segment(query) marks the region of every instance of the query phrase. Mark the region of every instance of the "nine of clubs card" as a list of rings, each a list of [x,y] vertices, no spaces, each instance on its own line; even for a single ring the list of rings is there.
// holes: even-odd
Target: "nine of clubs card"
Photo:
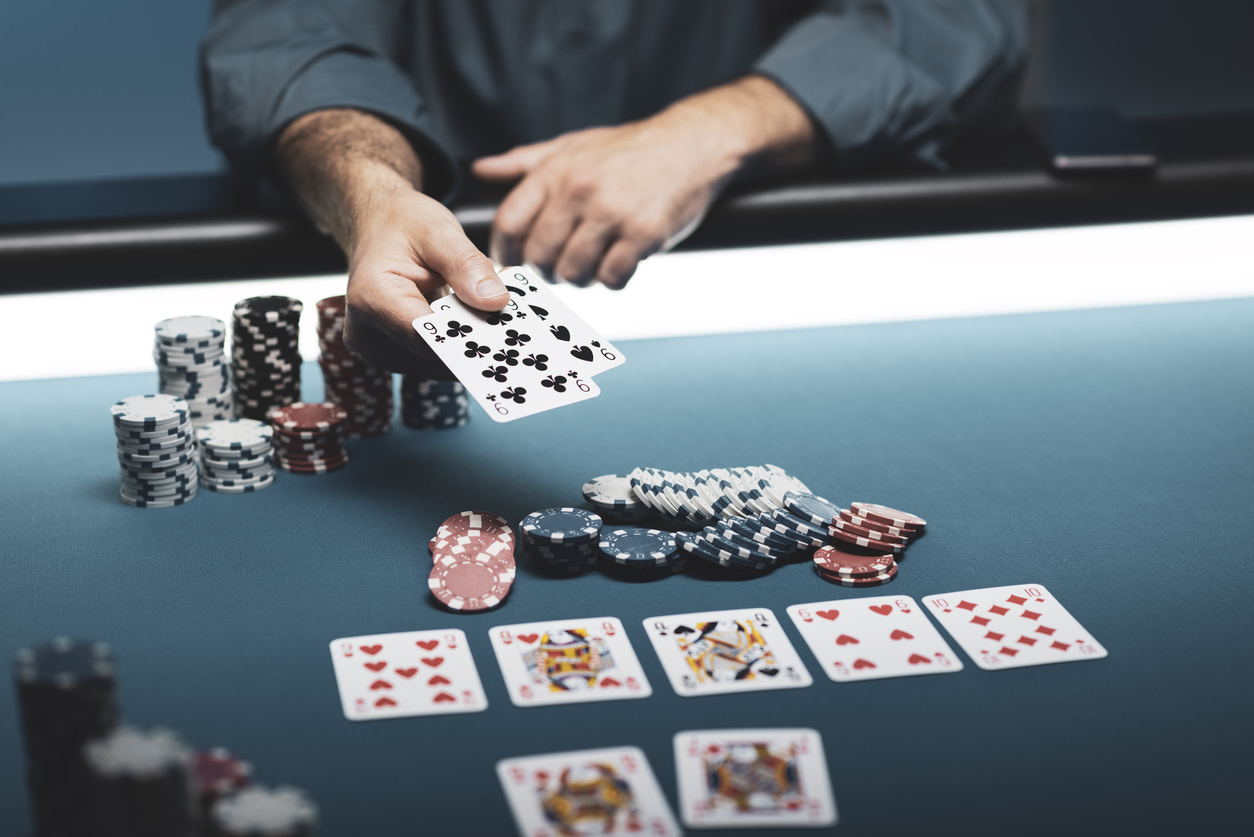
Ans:
[[[329,644],[344,715],[353,721],[425,715],[483,711],[488,704],[464,634],[461,630],[448,629],[384,634],[336,639]]]

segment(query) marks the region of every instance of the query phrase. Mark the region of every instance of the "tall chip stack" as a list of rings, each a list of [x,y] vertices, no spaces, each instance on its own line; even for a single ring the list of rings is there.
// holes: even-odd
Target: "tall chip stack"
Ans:
[[[199,470],[195,444],[195,432],[187,403],[176,396],[160,394],[128,397],[111,406],[121,481],[120,497],[126,504],[142,508],[167,508],[188,502],[196,496]]]
[[[320,351],[319,363],[323,373],[326,401],[340,406],[347,414],[347,432],[349,438],[361,438],[382,435],[390,430],[394,408],[392,372],[368,365],[361,357],[346,348],[343,341],[346,312],[346,303],[344,295],[322,299],[317,303],[318,321],[318,336]]]
[[[233,315],[232,373],[237,416],[265,421],[267,413],[274,408],[288,405],[300,399],[300,384],[299,321],[304,305],[298,300],[284,296],[251,297],[235,304]]]
[[[410,375],[404,375],[401,384],[401,411],[402,421],[405,426],[416,429],[448,429],[463,426],[470,421],[469,399],[464,386],[458,381],[427,380]]]
[[[336,405],[328,403],[305,404],[301,401],[272,410],[268,417],[273,429],[273,446],[279,467],[290,473],[309,474],[325,474],[339,469],[347,464],[349,458],[345,447],[347,420],[346,412]]]
[[[158,368],[160,392],[180,397],[188,403],[192,425],[199,427],[211,421],[234,418],[234,410],[229,361],[225,358],[226,324],[219,319],[205,316],[183,316],[164,320],[156,324],[153,356]]]
[[[283,786],[272,789],[254,786],[222,798],[212,807],[206,834],[212,837],[311,837],[315,834],[317,819],[317,806],[298,788]]]
[[[119,722],[115,691],[115,663],[109,647],[103,644],[60,638],[46,645],[19,650],[15,661],[14,674],[27,760],[27,773],[36,837],[76,837],[93,833],[88,818],[91,796],[91,777],[83,757],[85,744],[110,732]]]
[[[84,749],[84,759],[91,777],[92,795],[90,816],[94,837],[196,837],[199,817],[194,802],[190,752],[173,733],[163,730],[143,731],[127,727],[118,727],[104,736],[87,744]]]

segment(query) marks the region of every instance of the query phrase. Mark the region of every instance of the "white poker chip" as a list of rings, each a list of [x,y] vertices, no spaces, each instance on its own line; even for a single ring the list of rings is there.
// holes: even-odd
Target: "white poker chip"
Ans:
[[[582,490],[584,498],[590,502],[600,506],[625,509],[637,507],[643,504],[632,489],[631,478],[627,475],[612,474],[597,477],[585,483]]]
[[[251,419],[236,419],[210,422],[197,430],[197,439],[202,445],[217,449],[244,450],[260,450],[270,446],[273,436],[273,429],[267,423]]]

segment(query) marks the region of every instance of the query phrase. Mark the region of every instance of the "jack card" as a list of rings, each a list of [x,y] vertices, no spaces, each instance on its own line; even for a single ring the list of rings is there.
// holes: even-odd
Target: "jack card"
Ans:
[[[1107,652],[1041,584],[1027,584],[965,591],[927,596],[924,602],[933,615],[981,669],[991,670],[1097,659],[1107,656]]]
[[[963,665],[915,601],[910,596],[886,596],[877,598],[847,599],[790,606],[786,611],[831,680],[842,682],[919,675],[961,672]]]
[[[465,635],[460,629],[449,629],[384,634],[336,639],[329,644],[344,715],[349,721],[483,711],[488,705]]]
[[[773,689],[806,687],[812,684],[812,679],[772,611],[766,607],[653,617],[643,620],[645,629],[676,693],[684,697]]]
[[[488,632],[512,702],[521,707],[596,701],[644,698],[652,695],[651,687],[620,621],[614,617],[563,620],[494,627]]]

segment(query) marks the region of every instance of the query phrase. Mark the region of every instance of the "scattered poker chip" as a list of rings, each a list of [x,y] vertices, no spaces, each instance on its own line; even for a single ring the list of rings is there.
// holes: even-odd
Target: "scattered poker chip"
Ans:
[[[886,571],[896,562],[891,554],[860,554],[835,545],[827,545],[815,550],[812,560],[817,569],[830,574],[854,576],[876,575]]]
[[[514,536],[510,523],[504,517],[488,512],[471,510],[461,512],[446,519],[437,530],[437,537],[462,536],[480,536],[501,539],[513,544]]]
[[[847,587],[870,587],[883,585],[891,581],[897,576],[898,566],[894,563],[889,569],[882,573],[873,576],[859,577],[851,577],[819,572],[820,576],[829,582]]]
[[[625,566],[646,565],[664,567],[673,562],[678,552],[678,547],[674,535],[660,530],[635,527],[626,527],[602,532],[598,546],[601,552],[614,562]]]
[[[919,530],[926,528],[926,521],[915,515],[877,504],[854,502],[851,506],[851,511],[864,518],[898,528],[907,528]]]
[[[481,553],[473,556],[459,557],[441,556],[435,560],[429,578],[429,588],[436,599],[451,609],[462,611],[475,611],[488,609],[499,605],[508,594],[513,579],[511,574],[504,572],[493,557]]]
[[[347,349],[343,341],[347,310],[344,295],[321,299],[316,305],[318,321],[317,330],[320,350],[319,363],[323,377],[326,400],[342,408],[347,415],[346,432],[349,438],[361,438],[380,435],[390,431],[394,409],[392,372],[370,366],[359,356]]]
[[[721,549],[705,540],[703,536],[681,532],[676,534],[676,540],[685,551],[708,562],[727,569],[761,570],[770,566],[770,560],[759,561],[742,558],[737,554]]]
[[[585,543],[596,539],[602,529],[603,521],[597,514],[583,509],[564,507],[541,510],[527,515],[519,525],[527,536],[535,540],[556,544],[572,544]]]
[[[771,519],[785,528],[803,538],[813,546],[821,546],[828,542],[828,532],[826,527],[821,527],[810,523],[782,509],[778,509],[771,513]]]
[[[737,559],[755,564],[773,565],[779,560],[776,554],[767,550],[763,545],[754,543],[750,546],[743,542],[732,541],[718,535],[713,527],[703,530],[699,537],[707,543],[718,549],[720,554],[727,554],[732,560]]]
[[[829,538],[834,541],[839,541],[866,549],[884,552],[899,553],[904,547],[904,542],[892,543],[876,538],[870,538],[861,536],[846,530],[830,527],[829,532]]]
[[[867,518],[861,517],[848,510],[841,510],[839,519],[865,528],[886,533],[907,539],[911,539],[919,534],[918,530],[905,527],[896,527]]]
[[[404,375],[401,381],[401,421],[406,427],[422,430],[452,429],[466,425],[470,419],[470,399],[463,385],[457,381],[445,381],[421,379],[411,375]]]
[[[787,539],[772,530],[765,529],[758,524],[756,519],[744,519],[734,518],[717,524],[716,528],[725,533],[730,531],[741,538],[767,545],[776,551],[784,553],[785,557],[799,546],[797,541]]]
[[[626,475],[611,474],[594,478],[583,485],[582,492],[585,499],[598,505],[613,507],[631,507],[641,505],[640,501],[632,488],[630,477]]]
[[[860,537],[893,545],[903,548],[907,541],[907,538],[864,527],[839,518],[832,524],[831,529],[838,530]],[[836,534],[828,530],[832,535]]]
[[[825,531],[838,517],[840,508],[825,499],[812,494],[789,492],[785,495],[785,506],[790,513],[811,524],[821,526]]]

